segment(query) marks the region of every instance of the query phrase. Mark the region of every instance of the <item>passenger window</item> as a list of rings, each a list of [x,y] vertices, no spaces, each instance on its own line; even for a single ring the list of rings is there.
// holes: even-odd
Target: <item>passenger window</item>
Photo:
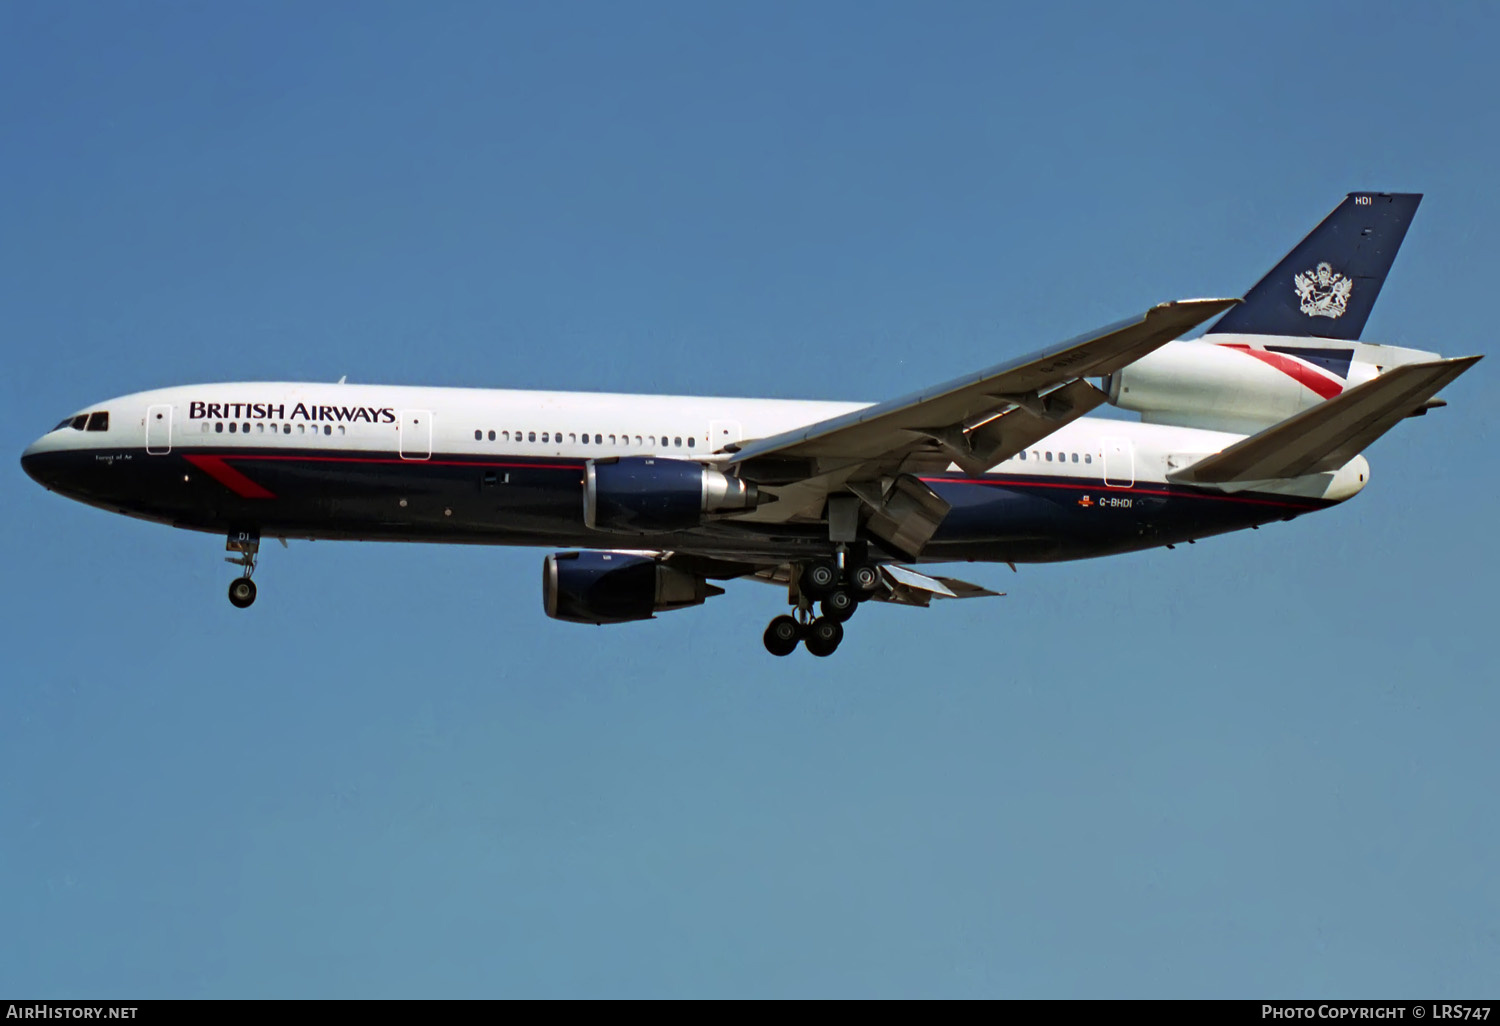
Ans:
[[[643,443],[642,440],[642,436],[635,436],[635,444],[640,447]]]
[[[1084,464],[1091,464],[1091,455],[1085,452],[1084,457]]]
[[[589,436],[587,434],[583,434],[581,437],[582,444],[588,444],[589,440]]]
[[[674,437],[674,444],[677,448],[682,446],[682,441],[681,437]]]
[[[652,435],[648,437],[649,445],[654,448],[656,445],[656,436]]]
[[[474,433],[474,439],[477,441],[482,440],[482,434],[481,430],[476,429]]]
[[[331,425],[324,424],[323,429],[324,436],[331,435]]]
[[[496,431],[492,429],[488,431],[488,441],[496,441]]]
[[[532,442],[536,442],[536,432],[532,431],[528,433],[528,441]]]
[[[1071,455],[1071,462],[1075,463],[1075,464],[1079,462],[1079,456],[1076,452]]]
[[[1019,453],[1019,459],[1022,461],[1026,461],[1027,457],[1027,454],[1024,450]]]
[[[613,445],[616,444],[616,436],[613,434],[609,434],[609,444]]]
[[[109,416],[108,412],[95,412],[89,415],[86,427],[86,431],[107,431],[109,424]]]
[[[202,433],[208,433],[210,430],[210,424],[206,421],[201,422],[201,429]]]
[[[215,433],[222,433],[224,428],[223,422],[215,422]]]
[[[688,439],[688,447],[691,448],[695,447],[695,438],[691,436]]]
[[[237,424],[234,422],[229,422],[229,429],[230,433],[237,433]]]
[[[341,436],[346,434],[346,426],[341,423],[338,427],[338,432]]]
[[[290,435],[292,430],[292,425],[288,423],[282,425],[282,433],[285,435]]]
[[[510,433],[507,429],[501,432],[502,440],[508,442],[510,439]]]
[[[1050,463],[1053,459],[1053,455],[1051,451],[1047,451],[1045,454],[1045,460]]]

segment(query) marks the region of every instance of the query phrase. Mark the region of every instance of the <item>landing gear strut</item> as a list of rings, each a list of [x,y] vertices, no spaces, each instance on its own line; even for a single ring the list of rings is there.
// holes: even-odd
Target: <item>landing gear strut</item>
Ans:
[[[251,579],[256,565],[260,539],[258,532],[242,532],[231,533],[226,540],[226,551],[241,553],[238,558],[226,557],[226,562],[244,567],[242,576],[232,581],[228,590],[229,601],[237,608],[247,608],[256,600],[257,588]]]

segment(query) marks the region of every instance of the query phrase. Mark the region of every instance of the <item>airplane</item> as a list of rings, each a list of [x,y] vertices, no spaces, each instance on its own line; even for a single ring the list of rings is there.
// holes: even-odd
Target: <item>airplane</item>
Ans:
[[[761,638],[772,655],[832,655],[851,616],[869,600],[906,605],[999,595],[986,587],[917,569],[948,562],[1035,563],[1091,558],[1177,544],[1301,516],[1345,502],[1369,483],[1365,448],[1402,420],[1443,404],[1436,394],[1480,359],[1360,342],[1359,336],[1421,197],[1413,194],[1353,193],[1244,297],[1172,300],[1059,345],[888,401],[874,403],[289,382],[231,382],[170,387],[111,398],[69,415],[24,451],[24,471],[53,492],[108,511],[226,537],[227,561],[243,568],[228,588],[231,604],[246,609],[257,599],[253,575],[262,538],[441,542],[557,548],[543,559],[543,607],[549,617],[584,624],[627,623],[702,604],[736,578],[784,587],[791,612],[773,618]],[[1140,422],[1087,415],[1105,405],[1142,414]],[[1222,314],[1201,339],[1182,337]]]

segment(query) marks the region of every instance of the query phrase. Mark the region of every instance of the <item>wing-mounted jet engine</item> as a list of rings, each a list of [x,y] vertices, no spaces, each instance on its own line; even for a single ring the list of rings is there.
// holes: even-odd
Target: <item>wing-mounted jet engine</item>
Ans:
[[[652,619],[656,613],[700,605],[710,597],[724,593],[724,589],[708,583],[705,578],[673,567],[653,554],[607,551],[579,551],[551,554],[544,561],[543,590],[544,610],[549,617],[574,623],[603,624]]]
[[[764,499],[756,485],[692,461],[653,457],[624,457],[615,459],[589,461],[585,466],[584,521],[589,529],[622,533],[643,534],[680,530],[700,525],[708,514],[753,509]]]

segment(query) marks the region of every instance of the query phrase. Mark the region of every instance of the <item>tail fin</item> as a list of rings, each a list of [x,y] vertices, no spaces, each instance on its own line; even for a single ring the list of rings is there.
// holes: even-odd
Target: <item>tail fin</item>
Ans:
[[[1420,202],[1422,194],[1352,193],[1246,294],[1244,302],[1228,311],[1208,332],[1358,340]]]

